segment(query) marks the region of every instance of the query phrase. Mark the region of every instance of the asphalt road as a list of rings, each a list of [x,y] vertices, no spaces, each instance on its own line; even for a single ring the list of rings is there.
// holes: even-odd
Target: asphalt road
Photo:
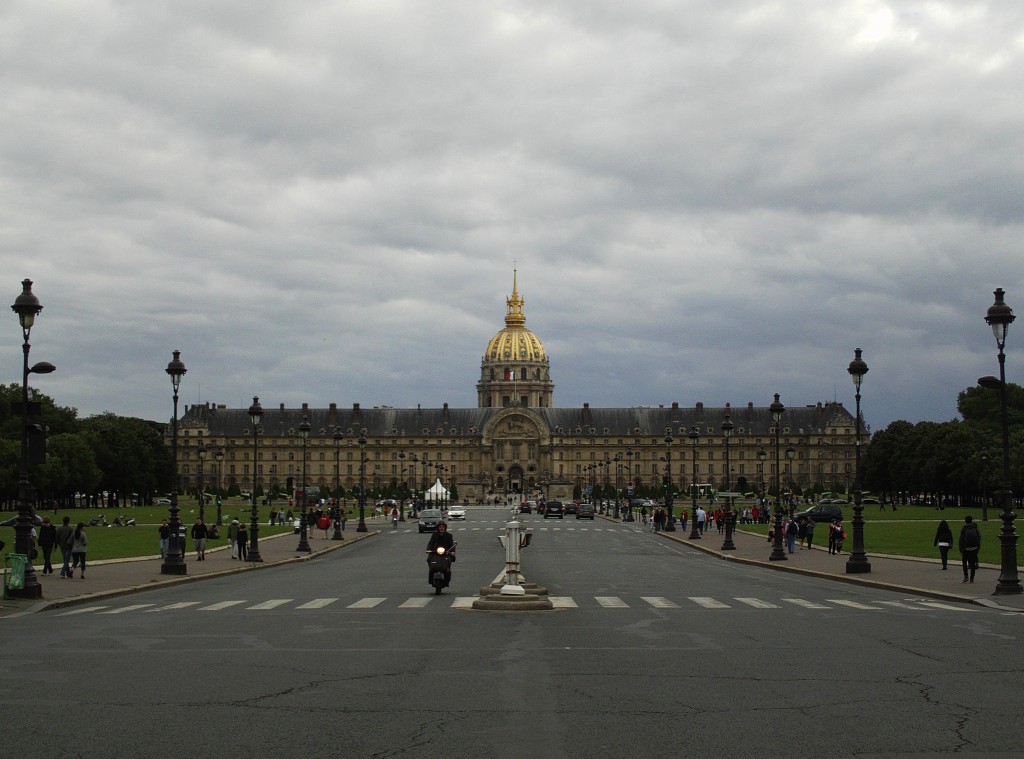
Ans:
[[[426,582],[425,544],[413,523],[313,561],[157,590],[5,620],[0,627],[0,734],[7,755],[61,757],[161,757],[196,754],[223,757],[671,757],[885,757],[973,752],[1020,757],[1019,696],[1024,685],[1023,616],[722,562],[648,534],[638,525],[526,517],[536,536],[522,558],[526,578],[547,587],[558,608],[548,612],[484,612],[463,608],[502,569],[503,553],[495,537],[505,512],[472,508],[466,523],[452,525],[459,547],[452,588],[438,599]]]

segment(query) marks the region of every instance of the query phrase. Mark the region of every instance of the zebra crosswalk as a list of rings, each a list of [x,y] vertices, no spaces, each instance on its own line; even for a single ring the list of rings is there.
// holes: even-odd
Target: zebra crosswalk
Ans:
[[[659,596],[640,596],[634,599],[603,595],[577,598],[572,596],[549,596],[555,609],[586,609],[609,610],[639,608],[666,610],[699,610],[727,612],[731,610],[777,610],[796,609],[821,612],[843,610],[874,612],[889,610],[969,612],[975,609],[968,605],[960,605],[922,598],[918,599],[855,601],[847,599],[828,599],[818,600],[785,597],[774,599],[747,597],[718,598],[705,596],[670,598]],[[470,609],[477,596],[424,595],[405,598],[373,597],[354,598],[320,597],[311,599],[279,598],[260,600],[231,599],[209,603],[186,601],[167,604],[137,603],[122,605],[87,605],[56,612],[56,616],[73,616],[86,614],[109,615],[129,615],[134,613],[187,612],[219,612],[230,610],[249,612],[288,611],[316,612],[320,611],[417,610],[436,608]]]

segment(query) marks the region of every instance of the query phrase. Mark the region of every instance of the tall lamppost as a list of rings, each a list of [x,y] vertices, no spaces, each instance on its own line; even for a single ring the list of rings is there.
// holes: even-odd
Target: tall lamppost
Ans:
[[[1010,476],[1010,455],[1004,349],[1008,328],[1015,318],[1011,308],[1004,303],[1004,291],[999,288],[994,291],[995,303],[988,309],[985,320],[992,328],[998,350],[999,378],[988,376],[979,379],[979,385],[991,389],[998,389],[1000,396],[1002,443],[1002,469],[999,496],[1002,511],[1001,518],[1003,523],[1000,533],[1001,569],[994,595],[1022,593],[1022,589],[1017,570],[1016,547],[1017,538],[1014,527],[1015,514],[1012,509],[1012,490]]]
[[[248,412],[252,426],[253,448],[253,482],[251,496],[250,535],[250,543],[247,555],[248,561],[259,563],[263,561],[259,551],[258,541],[259,527],[259,518],[257,498],[258,476],[258,449],[259,425],[263,412],[258,396],[253,396],[253,402],[249,408]]]
[[[334,530],[331,540],[343,540],[341,524],[340,469],[340,447],[344,436],[339,426],[335,426],[332,437],[335,447],[335,481]]]
[[[775,486],[776,490],[774,512],[774,534],[773,549],[769,561],[788,560],[783,546],[782,523],[781,488],[780,427],[785,408],[780,400],[780,396],[777,392],[769,408],[774,427],[775,463]]]
[[[633,510],[632,494],[627,492],[626,516],[624,521],[629,522],[635,521]],[[627,483],[633,482],[632,461],[634,453],[631,449],[627,449],[626,453],[627,461]],[[627,484],[627,490],[634,489]]]
[[[32,292],[32,281],[26,278],[22,282],[23,290],[11,308],[17,314],[23,334],[23,375],[21,405],[21,452],[18,491],[18,516],[15,525],[15,551],[26,557],[23,586],[19,589],[8,589],[11,595],[24,598],[42,598],[42,590],[31,561],[33,546],[32,512],[35,495],[29,479],[30,456],[28,443],[30,398],[28,384],[29,373],[45,374],[54,371],[55,367],[47,362],[40,362],[30,368],[28,363],[30,351],[29,337],[35,318],[43,308],[38,299]]]
[[[674,525],[673,508],[672,479],[671,460],[671,450],[674,439],[669,432],[664,439],[666,446],[665,467],[665,478],[664,482],[665,492],[665,501],[667,513],[666,518],[666,525],[662,528],[666,531],[677,531]]]
[[[414,453],[410,455],[410,460],[412,464],[412,489],[410,494],[411,498],[412,518],[416,518],[418,513],[418,494],[419,490],[418,483],[418,467],[419,459],[418,454]]]
[[[855,388],[855,468],[853,518],[853,546],[846,565],[846,573],[868,573],[872,570],[864,548],[864,531],[861,472],[861,417],[860,406],[862,381],[869,369],[862,357],[862,349],[856,347],[854,360],[847,367]]]
[[[795,512],[795,504],[793,499],[792,488],[794,484],[793,475],[793,463],[796,453],[795,449],[791,446],[787,446],[785,453],[785,457],[787,461],[786,482],[788,491],[788,513],[791,519]]]
[[[401,491],[405,484],[403,476],[401,483],[401,487],[399,487],[399,521],[402,522],[406,521],[404,511],[404,493]],[[405,472],[404,464],[406,456],[404,451],[399,453],[399,458],[402,465],[402,473]]]
[[[217,485],[216,496],[216,504],[217,512],[216,523],[219,527],[222,523],[222,504],[221,500],[222,480],[222,466],[225,455],[223,449],[218,449],[215,453]]]
[[[178,393],[181,380],[187,370],[180,358],[180,351],[174,349],[172,358],[165,370],[171,379],[173,392],[172,438],[173,482],[170,497],[169,515],[170,513],[168,549],[161,567],[161,574],[170,574],[185,575],[187,571],[179,538],[181,523],[179,518],[178,497],[178,458],[177,449],[178,427]]]
[[[204,470],[207,451],[205,444],[201,441],[196,451],[199,462],[198,480],[199,500],[199,519],[205,523],[205,516],[204,507],[205,503],[204,482]]]
[[[614,519],[620,519],[620,506],[619,499],[622,482],[622,463],[621,465],[622,456],[620,453],[616,453],[613,459],[616,466],[616,479]]]
[[[720,427],[725,441],[725,467],[726,471],[725,488],[727,492],[731,492],[730,449],[730,440],[735,427],[731,421],[730,414],[726,413],[725,418]],[[732,508],[732,496],[727,494],[725,509],[725,537],[721,551],[736,550],[733,538],[733,533],[735,521],[735,514]]]
[[[366,459],[364,454],[366,442],[366,429],[363,428],[357,442],[359,446],[359,454],[360,458],[359,467],[359,496],[358,500],[359,516],[359,520],[357,528],[357,532],[368,532],[365,520],[365,467]]]
[[[308,495],[307,488],[307,445],[311,427],[307,415],[303,415],[302,421],[299,426],[299,432],[302,442],[302,500],[300,508],[300,539],[296,551],[310,553],[311,549],[308,539],[307,514]]]
[[[767,457],[767,453],[762,445],[758,450],[756,455],[758,459],[758,491],[759,499],[764,501],[765,489],[764,477],[763,475],[764,463]],[[764,513],[765,504],[760,502],[759,514]]]
[[[698,462],[697,464],[698,450],[697,448],[700,437],[700,431],[698,426],[694,425],[688,435],[691,442],[692,456],[692,482],[691,486],[692,494],[692,502],[690,518],[691,522],[691,531],[688,539],[696,540],[701,539],[697,517],[698,501]]]

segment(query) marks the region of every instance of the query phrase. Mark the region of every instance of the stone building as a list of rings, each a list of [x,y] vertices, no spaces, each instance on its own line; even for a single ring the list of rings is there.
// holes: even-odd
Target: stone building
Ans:
[[[344,488],[349,495],[359,486],[361,449],[365,487],[374,494],[405,485],[409,492],[422,492],[438,480],[472,502],[492,495],[545,492],[550,498],[566,499],[594,484],[626,494],[663,482],[666,474],[682,494],[694,483],[722,490],[726,484],[726,439],[721,428],[728,415],[733,428],[728,447],[730,488],[754,492],[771,488],[775,480],[775,436],[769,406],[679,406],[599,408],[555,408],[548,356],[540,339],[525,327],[524,305],[515,277],[503,327],[488,343],[481,360],[477,408],[403,408],[330,405],[326,408],[264,406],[255,453],[255,476],[263,490],[288,493],[301,486],[303,441],[299,430],[304,418],[311,427],[306,443],[307,487]],[[855,452],[855,419],[840,403],[820,403],[785,408],[779,436],[782,487],[852,487]],[[244,491],[253,487],[254,442],[249,410],[207,403],[187,407],[180,421],[178,473],[181,489],[196,488],[201,464],[205,486],[235,484]],[[200,463],[200,443],[206,452]]]

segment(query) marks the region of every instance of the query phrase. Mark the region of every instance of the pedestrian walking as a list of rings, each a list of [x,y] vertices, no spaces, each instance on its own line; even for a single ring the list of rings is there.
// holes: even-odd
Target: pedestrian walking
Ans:
[[[53,574],[53,569],[51,561],[51,557],[53,550],[57,544],[57,530],[48,517],[44,517],[40,529],[38,539],[39,546],[42,552],[44,564],[42,574]]]
[[[964,583],[969,582],[973,583],[977,569],[981,543],[981,537],[980,532],[971,515],[967,515],[964,519],[965,523],[960,532],[958,546],[962,556],[963,578]]]
[[[951,528],[946,520],[940,520],[933,543],[934,546],[938,547],[940,556],[942,570],[947,570],[948,555],[953,539]]]
[[[812,517],[808,517],[806,521],[805,530],[805,534],[806,548],[810,550],[813,548],[813,538],[815,523]]]
[[[62,552],[63,564],[60,576],[63,578],[70,578],[72,574],[70,566],[74,534],[74,529],[70,525],[70,518],[66,515],[62,521],[62,525],[56,529],[56,535],[57,545]]]
[[[681,530],[685,532],[687,528],[688,514],[687,510],[683,509],[680,513]]]
[[[73,542],[71,551],[72,559],[72,563],[69,578],[73,576],[74,569],[80,566],[80,578],[85,579],[86,556],[88,541],[83,522],[79,522],[76,527],[73,536]]]
[[[240,524],[237,518],[231,521],[228,530],[228,539],[231,550],[231,559],[238,559],[238,541],[237,541],[239,526]]]
[[[247,560],[247,546],[248,534],[247,529],[244,523],[239,522],[236,534],[236,548],[239,559],[244,561]]]
[[[208,538],[209,532],[207,527],[202,519],[197,519],[191,529],[191,536],[194,542],[197,555],[197,561],[201,560],[205,560],[205,551],[206,543]]]
[[[791,518],[787,518],[784,523],[784,536],[788,552],[790,554],[795,553],[796,543],[799,531],[796,521]]]
[[[318,519],[317,524],[317,528],[323,530],[323,535],[324,539],[328,539],[328,531],[331,526],[331,521],[330,517],[323,513]]]
[[[845,536],[840,518],[836,517],[832,521],[829,527],[829,553],[838,555],[842,551],[843,543]]]
[[[698,505],[695,514],[696,528],[699,533],[704,534],[707,516],[706,512],[702,507]]]
[[[167,519],[163,519],[161,524],[158,528],[160,557],[164,559],[168,551],[170,532],[170,527]]]

